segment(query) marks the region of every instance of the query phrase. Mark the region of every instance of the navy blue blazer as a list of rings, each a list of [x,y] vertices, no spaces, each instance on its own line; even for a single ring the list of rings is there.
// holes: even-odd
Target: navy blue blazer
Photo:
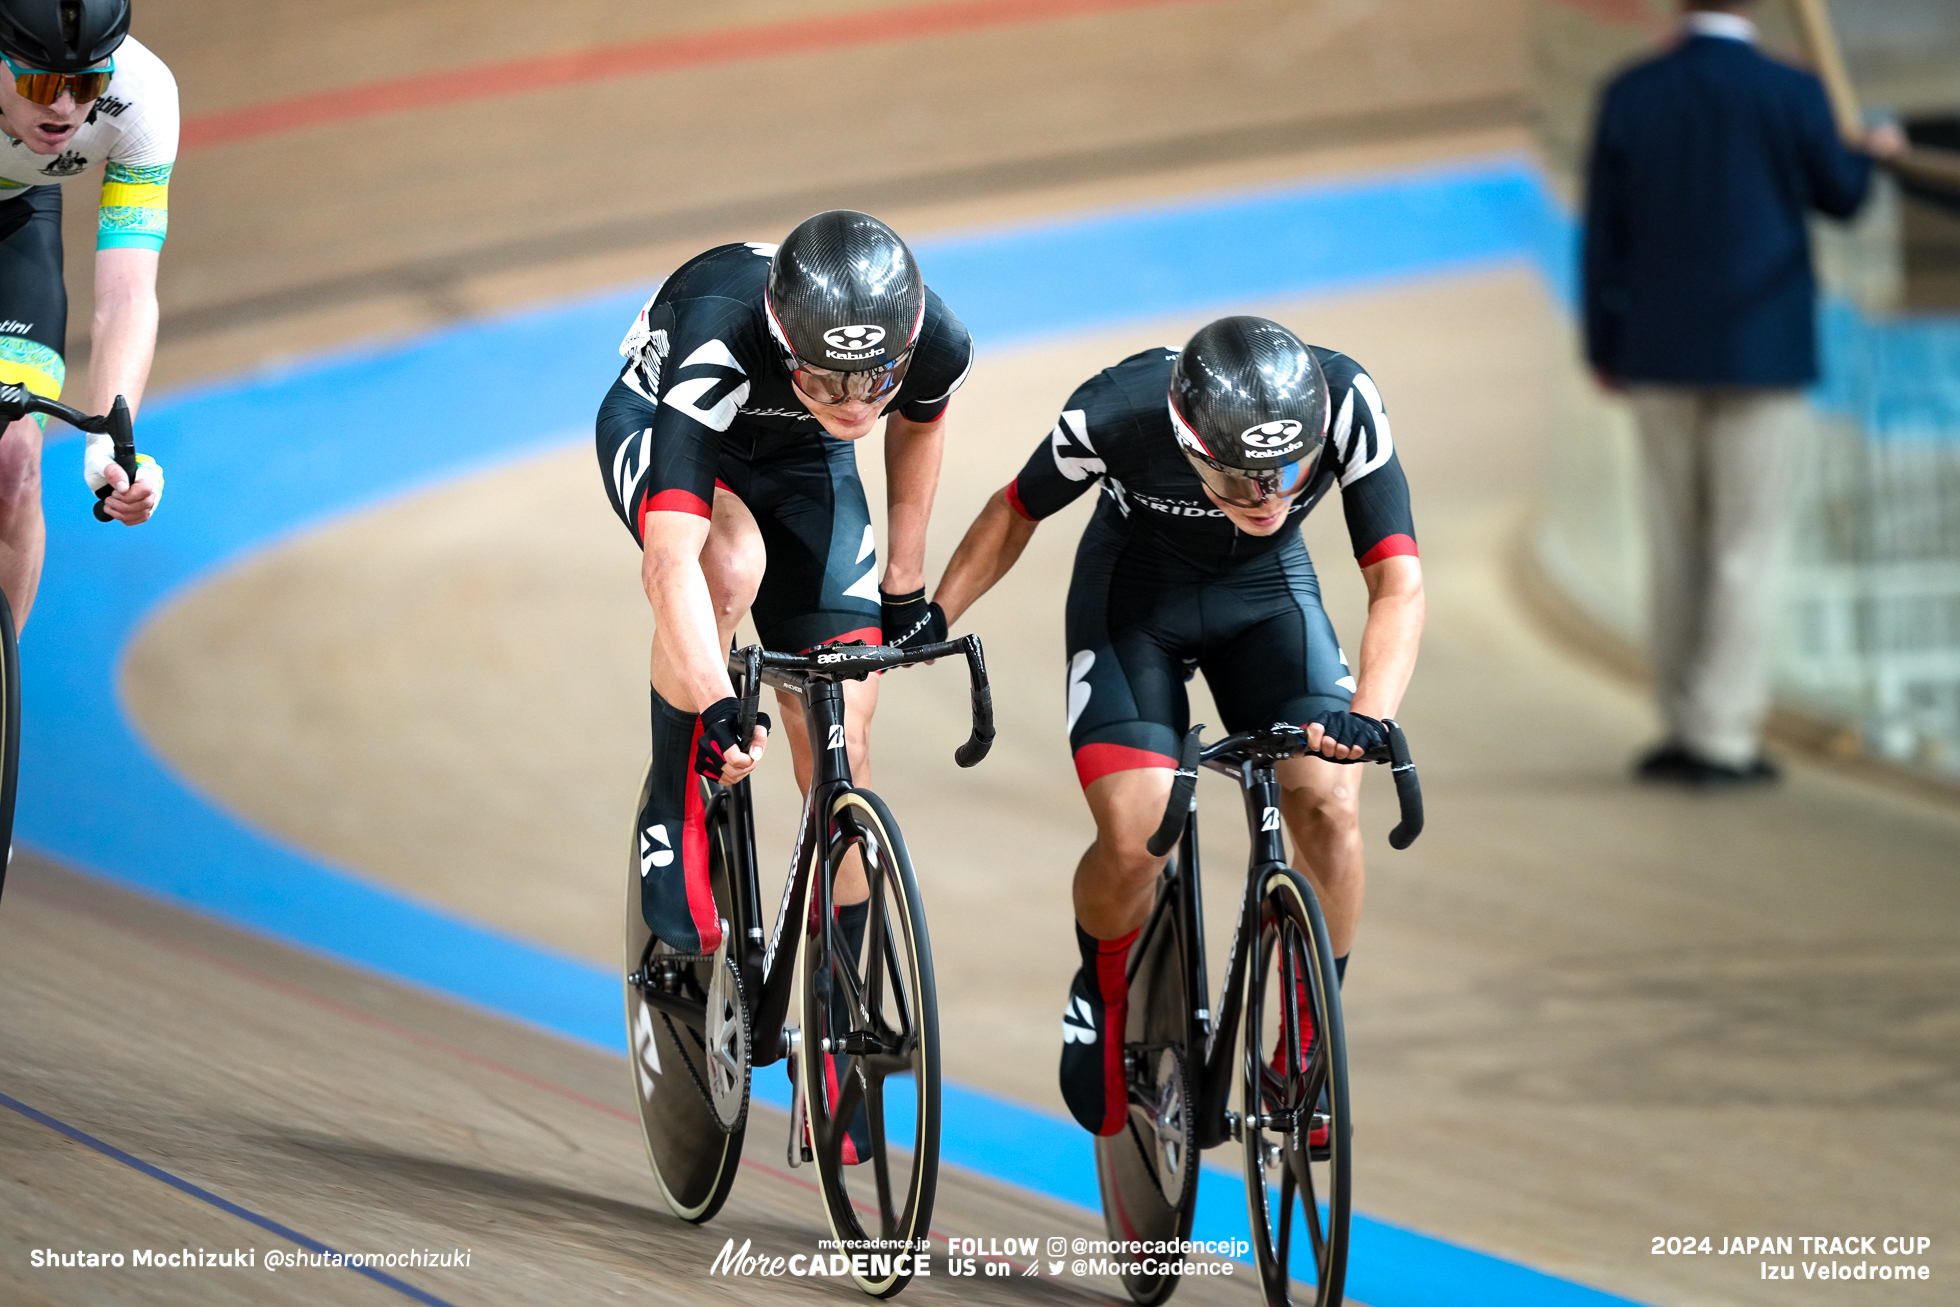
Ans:
[[[1868,191],[1872,160],[1842,145],[1820,80],[1765,56],[1743,41],[1693,35],[1675,49],[1620,74],[1603,93],[1589,168],[1583,272],[1588,359],[1598,371],[1625,381],[1691,385],[1800,386],[1816,378],[1815,293],[1806,218],[1812,208],[1841,219],[1853,215]]]

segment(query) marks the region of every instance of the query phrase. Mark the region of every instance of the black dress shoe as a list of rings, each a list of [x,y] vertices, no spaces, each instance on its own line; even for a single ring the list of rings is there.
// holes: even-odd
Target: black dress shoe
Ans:
[[[1648,751],[1636,760],[1633,770],[1636,779],[1654,782],[1686,782],[1701,761],[1683,746],[1669,740]]]
[[[1725,789],[1774,784],[1782,779],[1780,769],[1763,757],[1759,756],[1749,763],[1737,766],[1696,758],[1693,764],[1693,775],[1689,783],[1705,788]]]

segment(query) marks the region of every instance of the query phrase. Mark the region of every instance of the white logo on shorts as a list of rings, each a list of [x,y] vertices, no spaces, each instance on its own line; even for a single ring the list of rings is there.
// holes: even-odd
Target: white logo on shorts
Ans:
[[[1072,732],[1077,721],[1089,702],[1093,690],[1085,678],[1095,663],[1095,653],[1090,650],[1081,650],[1072,657],[1068,676],[1067,699],[1067,730]]]

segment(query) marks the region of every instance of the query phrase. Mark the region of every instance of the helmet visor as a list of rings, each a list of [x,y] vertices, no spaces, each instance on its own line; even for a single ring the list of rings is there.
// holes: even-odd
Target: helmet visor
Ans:
[[[1304,458],[1298,461],[1266,469],[1248,470],[1228,467],[1206,458],[1180,444],[1180,449],[1215,498],[1223,503],[1240,508],[1256,508],[1274,499],[1290,499],[1305,491],[1312,478],[1325,442],[1321,442]]]
[[[795,387],[813,403],[829,406],[847,402],[878,403],[888,400],[901,385],[908,369],[912,351],[908,349],[881,367],[860,371],[843,371],[812,366],[790,352],[787,360]]]

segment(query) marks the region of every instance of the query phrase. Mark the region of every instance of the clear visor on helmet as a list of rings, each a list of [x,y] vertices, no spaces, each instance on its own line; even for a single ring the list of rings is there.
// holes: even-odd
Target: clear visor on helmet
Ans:
[[[1267,469],[1249,470],[1227,467],[1204,457],[1180,444],[1180,449],[1214,496],[1223,503],[1239,508],[1255,508],[1276,498],[1289,499],[1305,491],[1312,477],[1325,442],[1316,442],[1313,449],[1301,460]]]
[[[912,354],[909,348],[891,361],[878,367],[861,371],[843,371],[812,366],[790,352],[787,359],[796,388],[815,404],[832,405],[848,402],[879,403],[889,398],[903,382]]]

